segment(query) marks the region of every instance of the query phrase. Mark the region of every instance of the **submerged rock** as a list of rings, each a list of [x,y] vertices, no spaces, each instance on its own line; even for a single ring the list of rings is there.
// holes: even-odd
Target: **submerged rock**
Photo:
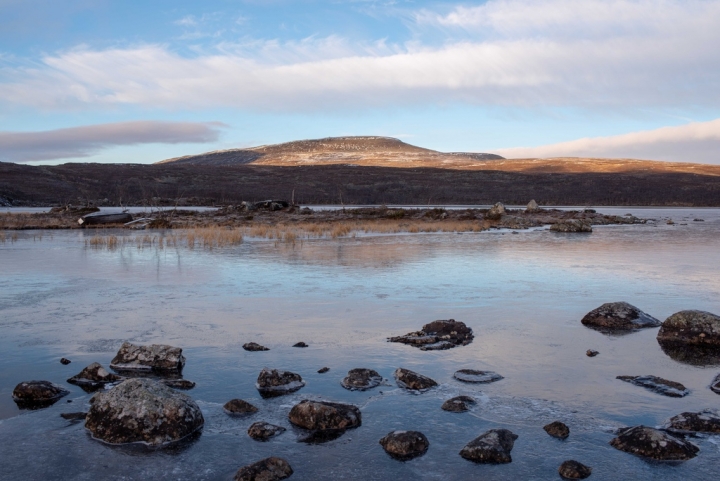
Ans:
[[[579,219],[569,219],[551,225],[550,230],[555,232],[572,233],[589,233],[593,232],[592,224],[589,220]]]
[[[590,476],[592,471],[591,468],[573,460],[569,460],[562,463],[558,471],[560,475],[563,479],[573,480],[580,479],[584,479]]]
[[[70,413],[61,413],[60,416],[64,419],[72,421],[76,421],[85,420],[87,415],[87,412],[72,412]]]
[[[478,463],[490,463],[494,464],[509,463],[512,461],[510,453],[518,436],[506,429],[492,429],[471,441],[460,451],[460,455],[466,459]]]
[[[506,211],[504,206],[500,201],[492,206],[484,216],[487,220],[500,220],[502,216],[506,214]]]
[[[377,372],[371,369],[357,368],[349,371],[347,376],[341,381],[341,385],[348,390],[358,390],[362,391],[376,387],[382,383],[383,379]]]
[[[93,390],[104,387],[107,384],[116,383],[122,380],[123,378],[107,371],[99,363],[95,362],[85,368],[78,374],[68,379],[67,382],[73,384],[83,387],[84,389]]]
[[[195,387],[196,383],[188,380],[182,379],[162,379],[161,382],[167,386],[176,389],[189,390]]]
[[[533,198],[527,205],[526,212],[531,213],[535,213],[539,211],[540,209],[536,201]]]
[[[227,413],[233,415],[240,415],[251,414],[257,412],[258,408],[251,404],[241,399],[232,399],[223,405],[223,410]]]
[[[451,398],[445,401],[440,408],[446,411],[459,413],[460,412],[465,412],[469,410],[469,405],[475,405],[476,401],[471,397],[462,395]]]
[[[468,369],[462,369],[455,372],[453,376],[456,380],[468,383],[489,383],[501,380],[504,377],[492,371],[483,371]]]
[[[675,432],[684,433],[702,432],[707,433],[720,433],[720,417],[717,411],[711,410],[706,410],[695,413],[689,412],[684,412],[669,419],[665,426],[667,430]]]
[[[289,421],[296,426],[309,430],[328,431],[344,430],[357,427],[361,425],[361,412],[356,406],[347,404],[319,401],[303,400],[292,408],[289,414]]]
[[[253,352],[262,351],[267,351],[270,349],[266,347],[261,345],[254,342],[250,342],[248,343],[247,343],[242,346],[244,350]]]
[[[293,470],[287,461],[281,458],[274,457],[270,457],[239,469],[234,477],[234,481],[279,481],[288,478],[293,474]]]
[[[598,355],[599,353],[598,351],[594,350],[587,350],[586,352],[586,356],[590,357],[594,357]]]
[[[270,397],[277,396],[294,392],[306,385],[301,376],[298,374],[287,371],[282,371],[275,369],[264,368],[260,373],[257,379],[256,387],[263,397]]]
[[[309,346],[304,342],[301,341],[293,345],[292,347],[301,348],[305,348]]]
[[[63,358],[60,359],[60,363],[64,365],[67,365],[71,363],[72,362],[68,359],[63,357]]]
[[[380,439],[379,443],[388,454],[392,457],[399,460],[409,460],[422,455],[429,449],[429,442],[423,433],[416,431],[393,431]]]
[[[544,426],[543,429],[551,436],[560,439],[564,440],[569,436],[570,432],[569,428],[563,423],[559,421],[556,421]]]
[[[92,399],[91,407],[86,419],[85,426],[95,438],[110,444],[143,443],[153,446],[160,446],[180,440],[200,430],[205,423],[201,410],[191,398],[156,381],[148,379],[128,379],[107,392],[98,392]]]
[[[13,390],[12,397],[16,404],[22,409],[30,409],[47,407],[53,404],[58,400],[70,392],[64,388],[51,382],[42,380],[40,381],[34,380],[19,383]]]
[[[685,386],[680,383],[664,379],[656,376],[648,375],[642,376],[618,376],[615,378],[632,384],[643,387],[663,395],[671,397],[683,397],[690,393]]]
[[[708,312],[696,310],[684,310],[676,313],[667,318],[662,324],[657,336],[658,342],[662,344],[705,347],[717,349],[720,354],[720,316]]]
[[[394,372],[394,376],[399,387],[410,390],[423,391],[427,390],[438,385],[437,382],[430,378],[419,374],[413,371],[402,368],[399,368]]]
[[[185,364],[185,358],[182,354],[182,348],[174,347],[167,345],[156,345],[142,346],[134,345],[128,342],[124,342],[116,355],[110,363],[110,368],[120,371],[181,371]]]
[[[249,427],[248,431],[248,435],[252,438],[256,440],[262,441],[266,441],[271,438],[275,436],[280,434],[286,430],[284,427],[278,426],[264,422],[255,422]]]
[[[411,345],[422,350],[442,350],[464,345],[471,343],[474,337],[472,330],[463,323],[450,318],[449,320],[438,320],[424,325],[421,331],[414,332],[401,336],[388,338],[388,342],[397,342]]]
[[[693,458],[699,450],[697,446],[684,440],[675,437],[663,431],[645,426],[637,426],[620,429],[618,432],[618,436],[610,441],[610,445],[619,450],[632,454],[659,460],[687,460]]]
[[[651,327],[656,327],[661,325],[660,321],[642,311],[636,307],[626,302],[613,302],[604,304],[585,315],[581,321],[583,325],[600,330],[612,331],[617,330],[632,330]]]
[[[328,367],[323,367],[316,372],[321,374],[327,372],[331,369]]]

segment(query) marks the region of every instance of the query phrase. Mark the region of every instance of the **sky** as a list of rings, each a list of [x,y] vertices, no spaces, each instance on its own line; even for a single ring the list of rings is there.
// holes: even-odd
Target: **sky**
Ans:
[[[411,144],[447,152],[493,152],[509,157],[619,157],[720,164],[720,0],[494,0],[467,2],[406,0],[155,0],[0,0],[0,161],[36,164],[75,162],[149,163],[182,155],[313,138],[353,135],[393,136]]]

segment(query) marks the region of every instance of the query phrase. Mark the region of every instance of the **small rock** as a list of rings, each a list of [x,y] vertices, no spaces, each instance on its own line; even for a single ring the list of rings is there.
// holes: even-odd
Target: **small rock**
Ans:
[[[589,350],[586,351],[586,356],[590,357],[594,357],[598,355],[599,353],[599,351],[589,349]]]
[[[223,407],[224,411],[229,414],[234,415],[242,415],[251,414],[257,412],[258,408],[251,404],[241,399],[232,399],[226,403]]]
[[[583,325],[596,329],[605,331],[624,330],[633,330],[642,328],[655,327],[660,326],[660,321],[642,311],[636,307],[626,302],[613,302],[604,304],[585,315],[581,321]]]
[[[591,468],[573,460],[570,460],[563,462],[558,471],[561,477],[564,479],[574,480],[579,479],[584,479],[590,476],[592,471]]]
[[[551,225],[550,230],[555,232],[572,233],[589,233],[593,232],[592,225],[590,221],[582,219],[569,219]]]
[[[564,440],[569,436],[570,432],[569,428],[563,423],[559,421],[556,421],[544,426],[543,429],[551,436],[560,439]]]
[[[704,222],[704,219],[698,218],[693,219],[694,222]]]
[[[667,430],[680,433],[693,433],[697,432],[712,433],[720,433],[720,418],[717,411],[711,410],[706,410],[695,413],[689,412],[684,412],[669,419],[665,427]]]
[[[539,211],[540,210],[538,205],[536,201],[533,198],[527,205],[526,212],[531,213],[535,213]]]
[[[676,223],[671,219],[670,219],[665,222],[669,225],[673,225]]]
[[[710,385],[710,389],[717,394],[720,394],[720,374],[718,374],[714,379]]]
[[[323,374],[321,373],[325,373],[329,371],[331,369],[328,367],[324,367],[320,369],[316,372]]]
[[[471,343],[474,337],[472,330],[463,323],[450,318],[449,320],[440,320],[429,323],[424,326],[421,331],[413,332],[406,335],[388,338],[388,342],[398,342],[411,345],[422,350],[442,350],[464,345]]]
[[[188,380],[182,379],[162,379],[161,382],[167,386],[176,389],[189,390],[195,387],[196,383]]]
[[[636,426],[627,428],[620,429],[617,436],[610,441],[610,445],[621,451],[658,460],[687,460],[695,457],[700,448],[684,440],[674,437],[663,431],[644,426]]]
[[[299,342],[295,344],[291,347],[304,348],[308,347],[308,345],[304,342]]]
[[[123,378],[107,371],[98,363],[94,362],[85,368],[78,374],[68,379],[66,382],[80,386],[89,390],[95,390],[103,387],[107,384],[116,383],[122,380]]]
[[[262,441],[266,441],[275,436],[280,434],[286,430],[284,427],[278,426],[264,422],[255,422],[249,427],[248,431],[248,435],[252,438],[256,440]]]
[[[595,209],[589,208],[585,208],[584,210],[583,208],[583,213],[591,213],[593,214],[597,212]]]
[[[663,395],[671,397],[683,397],[690,393],[685,387],[685,386],[677,382],[671,381],[656,376],[648,375],[643,376],[618,376],[615,378],[629,383],[646,388]]]
[[[291,423],[299,427],[310,430],[328,431],[329,430],[343,430],[357,427],[361,425],[361,413],[359,409],[353,405],[320,401],[303,400],[292,408],[289,414],[289,419]]]
[[[60,363],[64,365],[67,365],[71,363],[72,362],[68,359],[63,357],[63,358],[60,359]]]
[[[257,379],[256,387],[263,397],[271,397],[290,393],[298,390],[305,386],[305,383],[300,375],[287,371],[280,371],[276,369],[272,369],[264,368],[260,373]]]
[[[492,371],[484,371],[468,369],[462,369],[455,372],[453,376],[456,380],[468,383],[492,383],[502,379],[504,377]]]
[[[476,401],[471,397],[462,395],[451,398],[445,401],[440,408],[446,411],[459,413],[460,412],[465,412],[469,410],[469,405],[475,405]]]
[[[500,220],[502,216],[506,214],[506,211],[504,206],[502,203],[498,202],[491,207],[485,215],[484,217],[489,220]]]
[[[399,387],[410,390],[420,391],[424,391],[436,386],[437,386],[437,382],[430,378],[419,374],[413,371],[402,368],[398,368],[394,373],[394,376]]]
[[[388,454],[392,457],[399,460],[409,460],[422,455],[429,449],[429,442],[423,433],[416,431],[393,431],[380,439],[379,443]]]
[[[157,371],[181,371],[185,364],[185,358],[182,354],[182,349],[166,345],[137,346],[128,342],[124,342],[116,355],[110,363],[110,367],[118,371],[148,371],[152,370]]]
[[[357,368],[349,371],[347,376],[341,381],[341,385],[348,390],[357,390],[364,391],[378,386],[382,383],[383,379],[377,372],[371,369]]]
[[[58,385],[48,381],[38,381],[34,380],[20,383],[14,388],[12,395],[13,399],[21,409],[30,409],[47,407],[69,393],[69,391]]]
[[[510,453],[518,436],[506,429],[492,429],[471,441],[460,451],[460,455],[466,459],[478,463],[490,463],[494,464],[509,463],[512,461]]]
[[[657,336],[659,344],[689,346],[708,347],[720,349],[720,316],[708,312],[696,310],[684,310],[676,313],[667,318],[662,324]]]
[[[270,457],[239,469],[235,475],[234,481],[279,481],[288,478],[293,474],[293,470],[287,461],[281,458],[274,457]]]
[[[248,343],[247,343],[242,346],[244,350],[253,352],[260,351],[267,351],[270,349],[266,347],[258,344],[254,342],[250,342]]]
[[[70,413],[61,413],[60,416],[64,419],[72,421],[86,420],[85,419],[87,415],[87,412],[74,412]]]

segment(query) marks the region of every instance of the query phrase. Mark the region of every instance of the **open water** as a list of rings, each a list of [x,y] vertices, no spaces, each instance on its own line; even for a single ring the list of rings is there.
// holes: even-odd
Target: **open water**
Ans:
[[[22,231],[0,243],[0,479],[87,480],[155,479],[229,480],[238,468],[271,455],[286,458],[295,470],[292,480],[339,479],[534,480],[559,479],[557,467],[572,458],[592,467],[594,480],[637,479],[679,480],[716,479],[720,462],[720,436],[702,436],[692,440],[701,448],[698,457],[683,463],[652,463],[608,446],[615,428],[639,424],[656,426],[677,413],[720,407],[720,396],[707,389],[720,366],[683,364],[663,353],[655,339],[657,328],[611,337],[580,325],[582,315],[606,302],[626,300],[661,320],[681,309],[700,309],[720,314],[720,209],[622,209],[598,210],[657,219],[644,225],[596,227],[590,235],[559,234],[544,230],[458,234],[368,235],[354,238],[307,240],[294,246],[250,238],[237,247],[211,249],[124,247],[113,251],[85,246],[85,231]],[[64,381],[94,361],[107,366],[124,340],[139,344],[164,343],[183,347],[187,360],[184,377],[198,383],[188,394],[202,407],[206,422],[202,435],[174,449],[154,450],[107,446],[91,439],[81,423],[66,422],[59,413],[87,410],[90,395]],[[361,407],[363,425],[330,442],[317,445],[302,444],[286,417],[293,404],[306,397],[353,403]],[[417,330],[428,321],[451,318],[464,322],[475,330],[474,343],[447,351],[424,352],[406,345],[385,342],[387,337]],[[466,443],[491,428],[508,428],[518,435],[509,465],[474,465],[457,454]],[[72,393],[47,409],[21,412],[10,397],[17,382],[41,378],[65,385]],[[423,456],[403,464],[386,455],[377,441],[393,429],[420,430],[430,439],[430,450]],[[258,373],[265,366],[300,373],[308,384],[295,394],[263,400],[253,386]],[[616,375],[652,374],[683,383],[692,393],[684,398],[669,398],[615,379]],[[388,379],[387,385],[364,392],[349,392],[339,385],[349,368],[371,367]],[[402,366],[434,378],[441,386],[418,396],[397,389],[391,373]],[[452,373],[461,368],[494,370],[506,378],[490,385],[469,385],[453,380]],[[288,427],[288,431],[264,444],[246,436],[248,425],[261,420]],[[246,419],[229,418],[221,406],[236,396],[257,405],[261,411]],[[463,393],[479,400],[475,410],[457,415],[439,409],[444,400]],[[549,437],[541,427],[554,420],[565,421],[572,433],[565,442]],[[251,340],[271,348],[265,352],[246,352],[240,347]],[[584,356],[587,348],[601,351],[595,359]],[[304,349],[290,347],[299,340],[310,344]],[[59,357],[71,358],[73,364],[61,366]],[[331,368],[327,374],[316,374],[323,365]]]

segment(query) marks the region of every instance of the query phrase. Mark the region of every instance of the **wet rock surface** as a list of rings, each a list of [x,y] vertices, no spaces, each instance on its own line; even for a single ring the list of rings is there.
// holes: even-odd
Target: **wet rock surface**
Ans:
[[[708,312],[696,310],[684,310],[676,313],[667,318],[662,324],[657,336],[657,340],[661,344],[703,347],[717,349],[718,354],[720,354],[720,316]]]
[[[60,363],[64,365],[67,365],[71,363],[72,362],[68,359],[63,357],[63,358],[60,359]]]
[[[471,343],[474,337],[472,330],[463,323],[450,318],[449,320],[440,320],[434,321],[423,326],[422,330],[406,334],[407,335],[388,338],[388,342],[397,342],[407,344],[425,350],[442,350],[464,345]]]
[[[399,460],[408,460],[425,454],[429,447],[429,442],[423,433],[416,431],[393,431],[380,439],[379,443],[388,454],[392,457]]]
[[[234,477],[234,481],[277,481],[285,479],[292,475],[293,471],[289,463],[285,459],[274,457],[270,457],[239,469]]]
[[[300,348],[304,348],[309,347],[306,343],[301,341],[293,345],[292,347]]]
[[[323,367],[317,371],[317,373],[322,374],[327,372],[331,369],[328,367]]]
[[[151,379],[129,379],[121,383],[109,391],[97,393],[92,399],[91,407],[86,419],[85,426],[95,438],[110,444],[143,443],[153,446],[160,446],[180,440],[200,430],[205,422],[198,405],[188,396]]]
[[[182,349],[180,348],[167,345],[154,345],[144,346],[134,345],[128,342],[124,342],[116,355],[110,363],[110,367],[118,371],[164,371],[177,372],[181,371],[185,364],[185,358],[182,354]]]
[[[107,371],[99,363],[95,362],[85,368],[78,374],[68,379],[66,382],[80,386],[88,390],[93,390],[101,388],[107,384],[114,383],[121,381],[123,378]]]
[[[484,371],[468,369],[462,369],[455,372],[453,376],[456,380],[468,383],[489,383],[499,381],[504,377],[492,371]]]
[[[642,376],[618,376],[615,378],[650,390],[669,397],[683,397],[690,393],[685,386],[680,383],[664,379],[656,376],[648,375]]]
[[[610,441],[610,445],[619,450],[632,454],[658,460],[687,460],[695,457],[699,449],[694,445],[682,439],[677,438],[663,431],[645,426],[637,426],[620,429],[618,432],[618,436]]]
[[[626,302],[613,302],[604,304],[585,315],[581,321],[583,325],[602,331],[622,331],[653,327],[657,327],[661,325],[660,321],[642,311],[636,307]]]
[[[241,399],[232,399],[223,405],[223,409],[226,413],[234,415],[245,415],[254,413],[258,411],[258,408],[251,404]]]
[[[476,400],[469,396],[460,395],[452,398],[445,401],[441,407],[444,411],[460,413],[461,412],[465,412],[469,410],[470,406],[474,406],[476,404]]]
[[[556,421],[551,423],[544,426],[543,429],[551,436],[560,439],[565,439],[569,436],[570,432],[569,427],[560,421]]]
[[[280,434],[287,430],[283,427],[264,422],[254,422],[248,429],[248,435],[252,438],[256,440],[263,441],[269,440],[271,438]]]
[[[669,419],[665,426],[668,431],[683,433],[693,433],[697,432],[708,433],[720,433],[720,417],[717,411],[713,410],[706,410],[695,413],[691,412],[684,412]]]
[[[42,380],[34,380],[19,383],[14,389],[12,395],[14,402],[22,409],[30,409],[46,407],[54,403],[61,398],[70,392],[64,388],[51,382]]]
[[[357,368],[349,371],[347,376],[341,381],[341,385],[346,389],[351,390],[358,390],[362,391],[379,386],[383,380],[382,375],[371,369]]]
[[[593,232],[592,225],[589,220],[581,219],[571,219],[550,225],[550,230],[555,232],[570,233],[589,233]]]
[[[402,368],[398,368],[394,373],[397,385],[402,388],[417,391],[424,391],[429,389],[438,385],[437,382],[430,378],[417,373],[413,371]]]
[[[244,350],[252,352],[264,351],[268,351],[270,349],[266,347],[261,345],[254,342],[248,342],[250,343],[246,343],[242,346]]]
[[[263,397],[270,397],[277,396],[294,392],[306,385],[301,376],[298,374],[287,371],[282,371],[275,369],[264,368],[260,373],[257,379],[256,387]]]
[[[569,460],[562,463],[558,471],[560,476],[564,479],[573,480],[580,479],[584,479],[590,476],[592,472],[591,468],[573,460]]]
[[[347,404],[319,401],[303,400],[292,408],[289,414],[289,420],[294,425],[308,430],[317,431],[342,431],[360,426],[362,420],[360,411],[356,406]]]
[[[512,462],[511,451],[518,436],[506,429],[492,429],[471,441],[460,451],[460,455],[466,459],[478,463],[502,464]]]
[[[175,389],[188,390],[192,389],[196,386],[195,382],[183,379],[162,379],[161,382],[167,386]]]

